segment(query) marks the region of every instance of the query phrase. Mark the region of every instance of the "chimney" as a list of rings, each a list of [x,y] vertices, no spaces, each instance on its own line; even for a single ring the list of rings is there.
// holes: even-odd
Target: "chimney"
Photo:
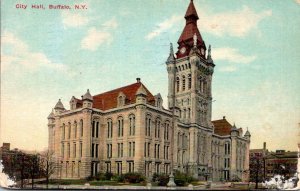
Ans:
[[[264,142],[263,145],[263,149],[266,150],[266,142]]]
[[[223,116],[223,120],[225,120],[226,116]]]
[[[136,78],[137,83],[140,83],[141,79],[140,78]]]

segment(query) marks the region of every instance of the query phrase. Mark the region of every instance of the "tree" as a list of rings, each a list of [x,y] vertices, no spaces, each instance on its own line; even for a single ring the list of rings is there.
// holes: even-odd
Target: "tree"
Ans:
[[[46,150],[42,155],[41,153],[40,160],[40,164],[41,168],[43,171],[43,175],[46,179],[46,184],[48,190],[49,180],[50,178],[53,173],[54,173],[55,169],[55,162],[53,156],[54,156],[54,152],[49,150]]]
[[[256,156],[252,158],[251,158],[249,166],[250,166],[250,181],[255,182],[255,189],[258,189],[258,183],[263,181],[264,177],[263,178],[264,172],[264,159],[262,157]]]

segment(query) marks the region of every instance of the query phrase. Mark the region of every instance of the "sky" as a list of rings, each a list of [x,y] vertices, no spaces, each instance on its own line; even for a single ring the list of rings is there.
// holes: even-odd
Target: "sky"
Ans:
[[[167,74],[165,62],[169,54],[169,44],[172,43],[177,51],[177,41],[185,24],[184,16],[190,0],[79,0],[1,0],[1,119],[0,142],[11,142],[11,147],[29,150],[44,150],[48,142],[47,117],[58,100],[61,99],[65,107],[69,109],[69,101],[73,95],[79,98],[89,88],[92,95],[137,82],[135,78],[140,77],[143,84],[154,94],[161,93],[165,107],[167,102]],[[267,149],[272,150],[281,149],[296,150],[300,123],[300,40],[299,36],[300,26],[300,0],[294,0],[239,0],[193,0],[199,16],[198,27],[207,47],[210,43],[212,47],[212,57],[216,65],[212,85],[213,105],[212,120],[220,119],[224,116],[232,124],[251,132],[251,148],[262,148],[263,142],[267,142]],[[68,10],[48,9],[49,4],[69,5],[72,9]],[[74,10],[74,4],[86,5],[87,9]],[[46,9],[31,9],[31,5],[43,4]],[[27,5],[26,9],[15,8],[18,4]]]

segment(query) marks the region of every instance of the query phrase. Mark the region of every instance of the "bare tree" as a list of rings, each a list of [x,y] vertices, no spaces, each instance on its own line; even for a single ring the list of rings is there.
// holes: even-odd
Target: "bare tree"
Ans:
[[[49,180],[51,176],[54,172],[55,168],[55,162],[53,156],[54,156],[54,152],[49,150],[47,150],[42,154],[41,155],[41,162],[40,160],[41,169],[42,169],[44,173],[44,177],[46,178],[46,184],[48,190]]]

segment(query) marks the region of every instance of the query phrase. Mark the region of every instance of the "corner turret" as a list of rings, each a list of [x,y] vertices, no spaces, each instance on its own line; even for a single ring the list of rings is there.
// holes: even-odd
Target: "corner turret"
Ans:
[[[244,133],[244,138],[247,138],[245,139],[250,140],[251,136],[250,132],[248,131],[248,127],[247,130],[245,134]]]
[[[61,101],[61,99],[59,99],[54,108],[54,114],[60,114],[61,112],[65,110],[65,109]]]
[[[88,88],[87,91],[82,97],[83,104],[83,108],[92,108],[93,104],[93,98],[90,93]]]
[[[146,104],[147,93],[144,87],[142,86],[144,85],[141,85],[136,92],[136,103],[142,104]]]

